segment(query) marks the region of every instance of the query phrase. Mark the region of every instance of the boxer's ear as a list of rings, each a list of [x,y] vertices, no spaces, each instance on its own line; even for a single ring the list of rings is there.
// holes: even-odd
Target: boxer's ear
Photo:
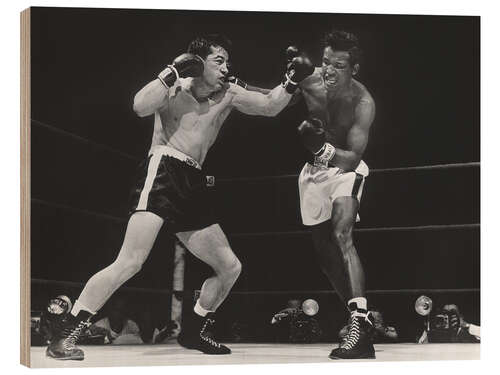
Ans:
[[[356,74],[358,73],[360,68],[359,64],[356,63],[353,67],[352,72],[352,76],[358,75]]]

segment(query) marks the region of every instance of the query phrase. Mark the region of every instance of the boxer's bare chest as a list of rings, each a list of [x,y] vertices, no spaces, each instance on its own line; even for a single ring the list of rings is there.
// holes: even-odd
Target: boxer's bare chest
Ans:
[[[311,116],[318,118],[322,120],[328,141],[338,147],[344,147],[346,143],[348,133],[354,122],[354,113],[357,102],[353,95],[329,96],[321,80],[311,82],[301,88],[308,110]]]
[[[232,96],[225,93],[206,100],[197,100],[187,91],[180,89],[169,97],[168,104],[158,112],[158,120],[155,124],[155,128],[153,136],[153,145],[158,144],[168,144],[180,151],[194,158],[201,163],[204,159],[209,149],[215,141],[221,127],[231,110],[231,105]]]
[[[168,106],[160,112],[163,127],[168,127],[172,129],[176,129],[180,128],[187,131],[198,131],[202,133],[212,132],[218,128],[222,123],[230,110],[230,97],[226,95],[215,100],[209,99],[198,101],[188,92],[181,91],[170,98]]]

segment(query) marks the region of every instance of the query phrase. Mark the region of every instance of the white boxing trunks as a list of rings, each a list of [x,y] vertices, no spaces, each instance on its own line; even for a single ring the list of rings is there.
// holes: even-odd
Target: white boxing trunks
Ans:
[[[369,173],[369,168],[362,160],[354,172],[346,172],[341,169],[335,167],[331,167],[327,169],[314,166],[310,163],[306,163],[301,172],[298,180],[302,221],[304,225],[315,225],[330,219],[331,217],[333,203],[336,198],[344,196],[351,196],[355,197],[360,201],[364,184],[364,179]],[[356,220],[359,221],[359,214]]]

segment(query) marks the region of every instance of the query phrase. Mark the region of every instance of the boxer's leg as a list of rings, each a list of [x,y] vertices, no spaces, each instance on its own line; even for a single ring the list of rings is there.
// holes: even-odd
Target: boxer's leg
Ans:
[[[217,223],[201,230],[178,233],[178,237],[191,253],[214,269],[214,275],[206,280],[202,286],[200,296],[194,308],[194,312],[189,312],[188,326],[184,323],[178,341],[182,346],[191,349],[196,349],[208,354],[230,354],[230,349],[216,342],[212,330],[215,321],[213,312],[217,309],[224,300],[237,279],[241,271],[241,264],[232,251],[225,235]]]
[[[319,251],[325,263],[323,269],[338,289],[340,293],[344,293],[343,297],[346,302],[351,313],[348,336],[339,348],[333,350],[329,357],[333,359],[343,359],[376,358],[370,335],[372,325],[368,313],[364,287],[365,280],[363,268],[353,242],[352,233],[359,205],[358,199],[350,196],[343,196],[335,199],[333,204],[329,237],[330,241],[323,237],[323,246]],[[321,231],[322,236],[326,234]]]
[[[241,271],[241,263],[232,251],[225,235],[217,223],[201,230],[178,233],[178,237],[192,254],[210,266],[214,271],[214,275],[206,280],[202,286],[199,300],[199,304],[204,309],[208,311],[215,311],[224,300],[237,279]]]
[[[90,278],[71,311],[64,320],[61,328],[47,348],[47,355],[53,358],[65,360],[69,359],[84,360],[84,354],[82,350],[75,346],[79,336],[90,324],[90,317],[97,312],[117,288],[139,271],[148,256],[164,220],[151,212],[136,212],[130,217],[122,247],[116,259],[113,263]]]
[[[136,212],[130,217],[122,246],[116,259],[112,264],[92,276],[88,281],[75,304],[71,314],[76,316],[81,308],[94,313],[98,311],[115,291],[124,283],[138,272],[149,255],[163,222],[162,218],[151,212]]]
[[[364,297],[364,285],[365,281],[363,268],[356,250],[353,243],[352,233],[359,205],[358,200],[350,196],[335,198],[332,209],[332,215],[330,220],[317,225],[312,228],[312,234],[315,247],[322,268],[341,298],[346,304],[353,298],[360,297]]]

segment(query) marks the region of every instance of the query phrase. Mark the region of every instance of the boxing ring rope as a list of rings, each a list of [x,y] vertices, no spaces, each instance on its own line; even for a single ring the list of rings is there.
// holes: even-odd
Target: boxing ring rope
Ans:
[[[471,223],[467,224],[454,224],[388,227],[354,228],[355,232],[386,232],[450,230],[467,230],[480,228],[480,223]],[[31,123],[41,128],[72,139],[76,141],[119,156],[130,161],[139,162],[139,158],[107,146],[82,137],[37,120],[31,119]],[[442,170],[446,169],[469,168],[480,167],[480,162],[464,162],[462,163],[454,163],[418,166],[386,168],[377,168],[369,170],[371,174],[382,173]],[[31,203],[49,207],[53,207],[71,212],[100,218],[118,223],[126,223],[127,218],[93,211],[70,206],[37,198],[31,198]],[[464,288],[460,289],[405,289],[383,290],[366,290],[367,294],[389,295],[404,294],[466,293],[480,293],[480,288]],[[264,182],[280,180],[297,179],[299,174],[287,174],[289,175],[269,176],[216,178],[216,184],[255,182]],[[332,290],[288,290],[284,291],[232,291],[231,294],[246,295],[317,294],[325,295],[337,293]],[[295,231],[239,233],[228,233],[229,238],[243,238],[273,236],[299,236],[311,234],[306,230],[299,230]],[[185,291],[174,290],[128,287],[124,286],[119,289],[126,292],[168,295],[175,293],[181,293]],[[41,285],[53,285],[80,288],[84,286],[84,282],[61,281],[31,278],[32,284]]]
[[[378,295],[413,294],[464,293],[476,293],[480,292],[480,288],[455,288],[447,289],[443,288],[439,289],[394,289],[372,290],[366,290],[367,294]],[[309,295],[319,294],[323,295],[336,294],[335,290],[289,290],[277,291],[262,290],[258,291],[231,291],[230,294],[241,295],[266,295],[301,294],[311,294]],[[38,285],[51,285],[64,286],[78,288],[85,286],[85,282],[79,282],[52,280],[33,278],[31,282]],[[167,295],[174,293],[183,293],[182,290],[153,289],[149,288],[124,287],[120,287],[121,291],[140,293],[147,293]]]
[[[480,167],[480,162],[463,162],[465,163],[438,164],[434,165],[416,166],[403,167],[385,168],[380,168],[370,169],[370,174],[375,173],[400,172],[411,171],[422,171],[433,170],[450,169],[461,168]],[[216,183],[251,182],[259,182],[273,180],[298,179],[299,175],[297,174],[287,174],[289,175],[270,176],[266,176],[225,178],[216,179]]]
[[[35,119],[31,119],[32,123],[44,129],[73,139],[82,143],[88,144],[111,153],[122,156],[124,158],[133,161],[140,162],[139,158],[115,149],[109,146],[97,143],[93,141],[72,133],[65,131],[54,126]],[[461,163],[452,163],[431,165],[402,167],[382,168],[375,168],[370,170],[370,173],[381,173],[393,172],[416,171],[433,170],[446,169],[463,168],[476,167],[480,167],[480,162],[463,162]],[[298,174],[287,174],[289,175],[269,176],[243,177],[236,177],[218,178],[215,183],[244,182],[253,182],[286,179],[298,178]]]
[[[416,231],[425,230],[423,231],[442,230],[467,229],[473,229],[481,227],[479,223],[473,223],[471,224],[457,224],[435,225],[414,226],[394,227],[383,227],[361,228],[354,228],[354,232],[382,232],[405,231]],[[272,231],[264,232],[238,233],[228,234],[229,237],[239,237],[237,238],[250,237],[277,236],[294,236],[310,234],[310,231],[306,230],[302,230],[300,231],[270,232]]]
[[[354,228],[354,232],[373,232],[377,231],[384,232],[396,231],[441,230],[466,229],[472,229],[479,228],[479,223],[463,224],[428,225],[420,226],[390,227]],[[129,160],[139,162],[138,158],[122,152],[106,145],[99,144],[74,134],[37,120],[31,119],[32,123],[45,129],[95,147],[120,156]],[[371,170],[370,173],[381,173],[396,172],[436,170],[462,168],[480,167],[480,162],[464,162],[466,163],[443,164],[418,166],[387,168],[376,168]],[[127,221],[126,217],[121,217],[83,209],[70,206],[37,198],[32,198],[31,201],[36,204],[54,207],[72,212],[101,218],[119,223],[123,223]],[[248,177],[226,178],[216,178],[216,184],[223,183],[265,182],[274,180],[297,179],[299,174],[287,174],[289,175]],[[289,236],[304,235],[310,232],[303,230],[301,231],[272,232],[236,233],[229,233],[228,236],[234,238],[268,236],[272,235],[279,236]]]
[[[81,143],[89,145],[96,148],[96,149],[100,149],[110,153],[118,155],[125,159],[138,162],[141,160],[136,157],[115,149],[109,146],[102,144],[100,144],[75,134],[58,128],[54,126],[35,119],[31,119],[31,123],[36,125],[44,129],[55,133],[72,139]]]
[[[75,213],[82,214],[86,216],[91,216],[105,219],[113,222],[122,223],[127,223],[127,218],[97,212],[74,207],[58,203],[43,200],[36,198],[32,198],[30,202],[40,205],[46,206],[53,207]]]
[[[469,223],[467,224],[454,224],[390,227],[355,228],[354,231],[359,233],[368,232],[414,231],[420,231],[466,229],[475,229],[480,227],[480,223]],[[370,171],[371,174],[397,172],[438,170],[462,168],[480,167],[480,162],[467,162],[460,163],[402,167],[386,168],[375,168]],[[33,123],[45,129],[71,138],[77,141],[88,144],[130,160],[138,162],[138,158],[122,152],[108,146],[96,143],[92,141],[37,120],[31,119]],[[88,216],[93,216],[120,223],[126,222],[127,218],[73,207],[55,202],[51,202],[36,198],[32,198],[31,201],[36,204],[54,207],[77,213],[81,213]],[[216,184],[224,183],[266,182],[276,180],[297,179],[299,174],[287,174],[289,175],[224,178],[216,178]],[[293,236],[309,234],[309,231],[303,230],[298,231],[274,232],[234,233],[229,233],[228,237],[234,238],[272,236]]]
[[[368,232],[381,232],[404,231],[418,231],[423,230],[425,231],[440,230],[473,229],[480,228],[480,223],[471,223],[469,224],[440,224],[434,225],[383,227],[361,228],[354,228],[354,231],[359,233]],[[32,203],[54,207],[76,213],[80,213],[84,215],[97,217],[119,223],[127,223],[127,218],[97,212],[73,207],[57,203],[47,201],[35,198],[32,198]],[[227,236],[233,238],[252,237],[275,236],[294,236],[311,234],[309,230],[301,230],[299,231],[286,231],[276,232],[270,231],[242,233],[228,233]]]

